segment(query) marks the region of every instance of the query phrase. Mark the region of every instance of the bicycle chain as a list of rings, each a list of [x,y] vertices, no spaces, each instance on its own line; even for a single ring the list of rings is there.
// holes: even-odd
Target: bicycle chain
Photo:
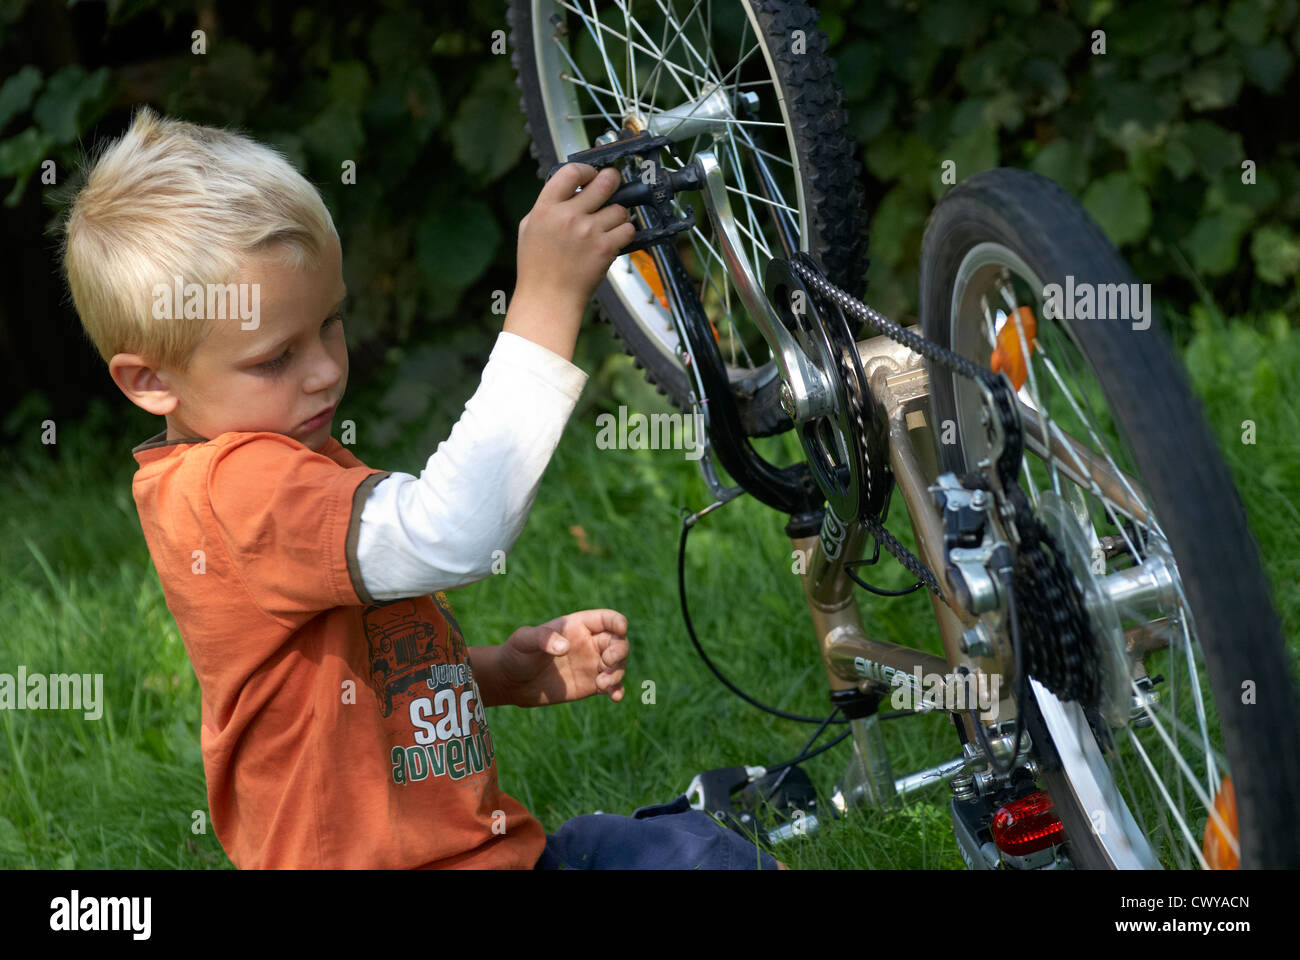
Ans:
[[[1018,478],[1024,447],[1014,392],[1005,377],[979,366],[967,358],[897,324],[830,282],[804,254],[797,254],[790,264],[816,296],[867,322],[875,330],[938,365],[967,378],[979,381],[991,394],[1005,443],[995,466],[1017,540],[1012,577],[1024,668],[1060,698],[1095,709],[1099,704],[1101,685],[1099,657],[1079,584],[1065,564],[1063,552],[1048,529],[1038,520]],[[867,516],[862,521],[881,545],[936,595],[943,596],[936,574],[883,527],[884,517]],[[861,454],[866,383],[848,391],[859,432],[855,445]],[[844,356],[840,358],[848,384],[858,379]]]

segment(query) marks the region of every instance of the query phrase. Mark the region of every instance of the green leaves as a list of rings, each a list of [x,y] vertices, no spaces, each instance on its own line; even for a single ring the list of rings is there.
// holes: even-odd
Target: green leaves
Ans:
[[[27,65],[9,77],[0,88],[0,130],[3,130],[14,116],[29,108],[36,90],[40,87],[42,80],[40,71],[33,66]]]
[[[1248,207],[1234,205],[1200,218],[1186,240],[1185,246],[1194,267],[1203,274],[1214,276],[1225,274],[1236,266],[1242,237],[1255,216]]]
[[[1111,241],[1118,246],[1135,241],[1145,234],[1151,223],[1151,211],[1147,193],[1129,172],[1121,171],[1109,175],[1093,183],[1085,192],[1082,203],[1092,217],[1096,220]]]
[[[1171,135],[1185,145],[1201,175],[1211,181],[1226,167],[1237,167],[1244,158],[1244,153],[1240,134],[1232,133],[1209,121],[1196,120],[1178,129]]]
[[[1223,19],[1224,29],[1241,45],[1259,45],[1263,40],[1265,35],[1270,4],[1262,3],[1257,0],[1234,0]]]
[[[102,68],[89,75],[80,65],[72,65],[61,70],[50,78],[45,89],[33,107],[33,117],[42,130],[56,143],[68,143],[74,140],[82,128],[82,114],[102,96],[108,76],[107,68]]]
[[[1283,82],[1290,72],[1293,64],[1292,56],[1281,39],[1275,37],[1263,46],[1243,47],[1241,53],[1244,72],[1247,79],[1268,94],[1277,94],[1281,92]]]
[[[1192,109],[1199,111],[1218,109],[1231,105],[1239,94],[1243,80],[1242,70],[1235,55],[1223,55],[1202,62],[1186,75],[1182,84],[1182,91]]]
[[[1250,249],[1258,277],[1268,283],[1280,286],[1294,283],[1300,270],[1300,239],[1289,229],[1282,226],[1272,225],[1262,227],[1253,234]]]
[[[957,183],[975,173],[998,166],[998,147],[995,129],[989,126],[979,126],[952,141],[942,157],[944,161],[951,160],[954,165],[953,171]],[[941,181],[942,168],[934,168],[929,178],[932,193],[936,199],[951,186]]]
[[[1082,193],[1087,179],[1087,155],[1069,140],[1059,139],[1052,142],[1038,152],[1030,162],[1030,169],[1053,180],[1077,196]]]
[[[475,281],[493,260],[502,235],[491,209],[481,202],[463,197],[452,197],[423,222],[416,235],[416,258],[426,279],[434,278],[441,290],[457,293]]]
[[[0,130],[30,107],[34,124],[0,143],[0,177],[15,177],[16,183],[5,199],[5,206],[15,206],[21,199],[30,176],[55,147],[72,143],[103,109],[108,72],[104,67],[89,75],[80,65],[71,65],[52,75],[38,96],[42,83],[41,71],[27,65],[8,78],[0,88]]]
[[[29,127],[16,136],[0,142],[0,176],[10,176],[25,177],[37,166],[47,150],[51,145],[51,141],[35,127]]]
[[[509,65],[504,58],[496,58],[488,65],[480,68],[474,87],[460,106],[450,128],[450,132],[456,158],[462,167],[484,182],[495,181],[518,161],[529,141],[519,109],[519,95]]]

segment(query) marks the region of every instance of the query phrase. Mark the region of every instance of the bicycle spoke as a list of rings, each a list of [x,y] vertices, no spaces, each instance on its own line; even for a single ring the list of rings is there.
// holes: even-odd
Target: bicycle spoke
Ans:
[[[624,33],[630,40],[625,43],[626,49],[626,61],[628,84],[634,95],[638,93],[636,89],[636,71],[634,45],[630,42],[631,28],[630,6],[619,0],[615,0],[623,12],[624,22]]]
[[[783,158],[757,147],[752,142],[747,145],[757,153],[767,158],[783,164],[793,170],[794,166],[793,161]],[[742,136],[747,136],[747,132],[742,130]]]
[[[693,54],[705,72],[706,83],[712,80],[709,76],[709,69],[707,61],[699,55],[686,37],[686,31],[684,24],[699,7],[701,0],[695,0],[695,4],[682,22],[678,23],[670,11],[660,0],[656,0],[662,12],[668,17],[677,31],[677,36],[681,37],[683,47]]]
[[[785,204],[770,200],[764,197],[749,193],[744,190],[729,185],[725,188],[729,192],[743,196],[750,200],[754,200],[777,208],[786,210],[798,217],[800,211]]]
[[[1099,452],[1108,462],[1116,478],[1125,488],[1131,497],[1130,505],[1140,505],[1152,524],[1151,512],[1144,501],[1137,494],[1128,483],[1125,473],[1119,469],[1105,444],[1098,435],[1090,418],[1083,413],[1050,358],[1044,357],[1043,362],[1045,367],[1054,379],[1079,419],[1087,429],[1094,443],[1101,448]]]
[[[1050,412],[1047,404],[1043,402],[1033,367],[1033,356],[1030,351],[1020,319],[1019,308],[1011,288],[1009,272],[1004,269],[1002,278],[1001,291],[1009,306],[1008,322],[1014,322],[1022,357],[1024,361],[1031,393],[1037,406],[1043,425],[1045,436],[1050,436],[1051,424]],[[1059,498],[1061,494],[1059,476],[1055,466],[1055,459],[1050,454],[1049,444],[1048,468],[1053,491]],[[1042,314],[1041,305],[1039,305],[1038,314]]]
[[[1210,799],[1180,753],[1176,751],[1171,738],[1156,714],[1149,712],[1148,716],[1152,719],[1152,727],[1170,750],[1170,754],[1175,764],[1206,809],[1209,814],[1224,833],[1235,852],[1239,854],[1236,838],[1231,833]],[[1130,685],[1133,691],[1140,694],[1140,689],[1130,678]],[[1129,728],[1130,737],[1137,742],[1135,733]]]
[[[1159,790],[1189,846],[1193,850],[1203,870],[1208,869],[1208,865],[1189,829],[1185,820],[1174,806],[1166,788],[1150,761],[1149,757],[1131,728],[1128,732],[1130,741],[1138,752],[1141,758],[1152,774],[1152,781]]]
[[[674,71],[681,70],[694,79],[700,80],[691,70],[673,62],[666,57],[672,45],[670,41],[663,50],[653,49],[654,45],[653,41],[644,31],[637,22],[632,21],[651,48],[643,46],[609,26],[598,22],[599,31],[607,34],[646,54],[650,58],[657,61],[656,72],[662,67],[666,67],[668,71],[678,82],[685,97],[690,100],[695,98],[695,94],[681,82]],[[566,3],[562,0],[554,0],[558,5],[578,15],[588,27],[588,31],[599,46],[601,41],[597,40],[592,29],[589,15],[578,7]],[[557,36],[554,41],[564,49]]]
[[[758,254],[760,249],[770,261],[773,256],[766,243],[761,239],[761,230],[756,222],[752,203],[745,202],[745,213],[751,229],[747,230],[736,220],[736,226],[748,235],[751,241],[752,265],[756,279],[763,275]],[[728,130],[727,141],[731,151],[733,166],[743,194],[747,186],[743,166],[735,146],[734,136]]]
[[[1188,632],[1186,609],[1180,602],[1180,625],[1184,640],[1183,646],[1187,660],[1188,674],[1206,761],[1207,786],[1212,800],[1215,796],[1220,779],[1209,741],[1208,727],[1203,698],[1201,692],[1199,678],[1194,661],[1191,638]],[[1181,582],[1178,588],[1181,595]]]
[[[570,82],[579,83],[589,90],[597,90],[585,78],[580,70],[570,56],[566,48],[561,44],[557,38],[555,42],[557,46],[564,55],[578,76],[576,79],[564,73],[560,73],[560,79]],[[603,105],[593,95],[592,100],[612,127],[616,129],[621,125],[617,123],[604,111]],[[600,91],[608,94],[608,91]]]

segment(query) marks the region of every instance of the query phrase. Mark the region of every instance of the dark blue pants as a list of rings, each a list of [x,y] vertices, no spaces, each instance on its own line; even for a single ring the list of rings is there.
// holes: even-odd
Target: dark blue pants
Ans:
[[[546,846],[535,869],[702,869],[719,870],[742,869],[777,869],[776,859],[733,831],[721,826],[704,812],[690,809],[688,798],[681,794],[674,802],[638,808],[630,817],[612,814],[591,814],[575,817],[563,823],[555,833],[547,835]]]

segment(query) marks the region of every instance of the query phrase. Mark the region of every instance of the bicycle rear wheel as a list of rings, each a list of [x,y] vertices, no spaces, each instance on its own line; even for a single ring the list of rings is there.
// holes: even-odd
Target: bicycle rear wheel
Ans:
[[[1012,169],[974,175],[945,195],[929,219],[921,259],[921,319],[926,336],[988,368],[1004,324],[1020,322],[1022,305],[1032,309],[1038,333],[1019,393],[1027,440],[1022,482],[1040,515],[1064,542],[1086,598],[1093,637],[1111,657],[1105,680],[1132,697],[1126,709],[1091,718],[1034,681],[1033,695],[1052,742],[1039,745],[1044,784],[1062,818],[1073,862],[1084,867],[1207,867],[1217,860],[1206,841],[1206,822],[1227,820],[1226,797],[1236,794],[1238,856],[1243,867],[1300,866],[1300,837],[1290,824],[1300,809],[1300,733],[1293,680],[1279,623],[1239,496],[1151,305],[1134,311],[1144,293],[1115,249],[1070,195],[1048,179]],[[933,416],[942,468],[961,472],[974,467],[987,448],[978,420],[981,405],[971,382],[931,367]],[[1116,592],[1126,572],[1157,577],[1139,597]]]

